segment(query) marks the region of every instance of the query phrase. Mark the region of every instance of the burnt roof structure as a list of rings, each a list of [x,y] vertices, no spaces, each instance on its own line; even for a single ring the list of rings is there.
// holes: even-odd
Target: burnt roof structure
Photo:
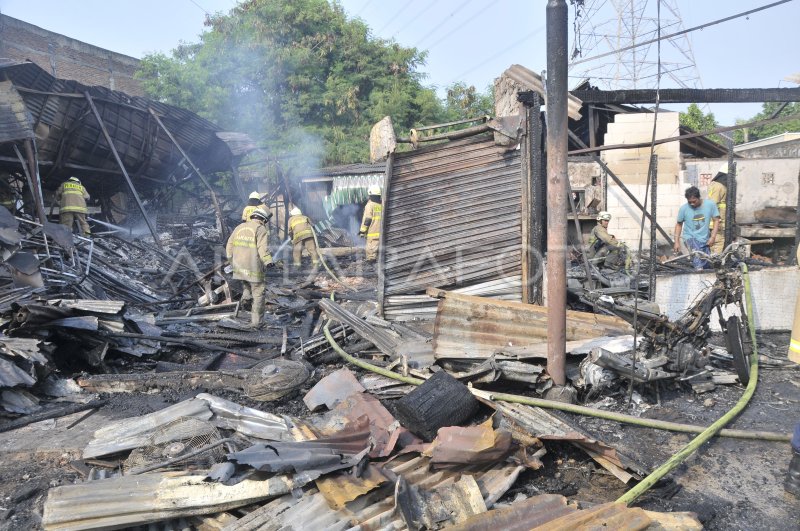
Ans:
[[[0,64],[0,80],[9,81],[14,86],[0,92],[0,168],[11,166],[17,171],[19,163],[9,142],[35,137],[43,188],[53,188],[62,180],[72,175],[78,175],[90,185],[102,181],[105,188],[124,187],[126,182],[113,176],[123,174],[92,110],[88,95],[94,103],[124,166],[137,187],[150,187],[161,184],[172,184],[168,178],[186,159],[155,118],[156,114],[183,151],[203,174],[229,170],[236,160],[256,146],[246,135],[222,132],[218,126],[187,110],[145,98],[135,97],[101,87],[88,87],[75,81],[57,79],[34,63]],[[21,126],[17,108],[20,97],[28,115],[27,131]]]

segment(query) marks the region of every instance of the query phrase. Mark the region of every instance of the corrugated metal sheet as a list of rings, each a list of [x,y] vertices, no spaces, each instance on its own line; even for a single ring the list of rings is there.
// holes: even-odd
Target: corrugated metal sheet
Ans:
[[[56,79],[33,62],[0,66],[0,70],[19,92],[34,123],[48,125],[46,135],[37,139],[37,148],[40,161],[52,162],[57,159],[63,164],[73,164],[117,172],[118,167],[94,117],[84,118],[87,103],[82,95],[86,90],[91,94],[124,164],[137,184],[152,186],[152,182],[141,177],[160,180],[172,172],[183,157],[150,115],[148,108],[155,110],[180,145],[202,172],[211,172],[229,170],[234,153],[239,155],[249,147],[245,134],[220,133],[216,125],[187,110],[154,101],[99,87],[87,87],[75,81]],[[82,176],[90,188],[102,179],[94,172],[84,172]],[[58,182],[75,171],[67,168],[44,183],[46,187],[52,182]],[[50,93],[64,94],[56,97]]]
[[[547,336],[547,308],[539,306],[458,294],[447,292],[439,303],[434,330],[434,356],[439,359],[487,358],[500,349],[510,347],[524,347],[544,342]],[[620,318],[576,311],[567,311],[566,340],[588,339],[597,337],[620,335],[631,333],[630,325]]]
[[[300,500],[292,500],[286,497],[275,500],[227,527],[224,531],[263,531],[321,529],[333,530],[358,529],[365,531],[375,529],[404,529],[405,525],[399,513],[395,508],[393,485],[387,485],[365,496],[360,497],[339,510],[332,509],[323,495],[315,491],[306,492]],[[428,458],[402,456],[384,466],[397,475],[401,475],[411,484],[427,489],[451,483],[463,474],[472,474],[475,478],[488,507],[511,486],[519,473],[520,467],[506,463],[476,469],[462,468],[457,470],[430,472]]]
[[[523,66],[516,64],[508,68],[501,76],[506,77],[513,80],[521,86],[522,90],[531,90],[539,94],[546,103],[546,96],[542,78],[538,74]],[[581,113],[582,101],[571,94],[568,95],[568,110],[569,118],[576,120],[581,119]]]
[[[26,110],[24,101],[13,85],[10,81],[4,81],[0,83],[0,143],[10,142],[22,139],[33,138],[33,132],[28,114]]]
[[[433,303],[420,298],[428,286],[451,289],[482,285],[495,295],[521,300],[521,172],[519,151],[496,146],[490,133],[466,139],[429,146],[412,152],[396,154],[388,187],[384,225],[385,267],[383,308],[386,318],[399,319],[430,314]]]

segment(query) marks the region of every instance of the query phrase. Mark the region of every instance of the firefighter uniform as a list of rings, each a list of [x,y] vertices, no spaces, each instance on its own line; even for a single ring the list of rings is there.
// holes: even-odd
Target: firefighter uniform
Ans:
[[[726,214],[726,206],[727,186],[719,180],[715,180],[711,182],[708,191],[708,198],[716,203],[720,214],[720,218],[718,226],[718,235],[714,245],[710,248],[712,252],[718,254],[724,250],[725,239],[724,234]]]
[[[598,224],[592,229],[589,241],[589,246],[587,252],[588,259],[603,258],[603,267],[614,269],[619,268],[621,264],[621,244],[614,236],[610,234],[602,222],[609,220],[611,216],[602,211],[598,219]],[[607,218],[602,216],[606,214]]]
[[[72,231],[74,221],[77,221],[84,235],[90,235],[91,233],[89,225],[86,219],[88,211],[86,202],[90,197],[86,189],[77,178],[71,177],[58,188],[55,195],[56,200],[59,201],[60,223],[66,226]]]
[[[264,267],[271,265],[273,261],[268,246],[269,232],[264,221],[254,217],[236,227],[228,240],[226,247],[226,253],[233,270],[233,278],[244,282],[243,299],[247,299],[252,294],[251,324],[255,327],[259,325],[264,311],[265,293],[266,288],[264,271]]]
[[[311,257],[313,265],[318,265],[319,260],[316,246],[312,230],[311,220],[298,209],[293,209],[288,222],[290,235],[292,236],[293,248],[293,265],[298,268],[302,263],[302,252],[304,248]]]
[[[247,204],[243,209],[241,219],[244,223],[245,222],[250,219],[250,215],[258,208],[264,208],[265,206],[261,201],[261,195],[256,190],[249,195]]]
[[[366,237],[366,247],[365,251],[367,261],[375,261],[378,257],[378,253],[380,234],[380,223],[382,215],[382,202],[376,201],[371,197],[365,207],[359,234]]]

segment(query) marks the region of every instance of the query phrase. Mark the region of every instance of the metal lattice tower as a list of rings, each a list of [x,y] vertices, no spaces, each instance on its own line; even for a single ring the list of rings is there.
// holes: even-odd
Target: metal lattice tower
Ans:
[[[655,39],[658,34],[657,0],[585,0],[579,9],[574,28],[575,61],[630,46],[636,43]],[[576,82],[589,77],[593,85],[609,89],[633,89],[656,88],[658,69],[657,43],[653,43],[580,64],[570,65],[570,78]],[[703,88],[688,35],[686,34],[661,41],[661,85],[685,88]],[[661,36],[680,31],[684,28],[676,0],[661,0]]]

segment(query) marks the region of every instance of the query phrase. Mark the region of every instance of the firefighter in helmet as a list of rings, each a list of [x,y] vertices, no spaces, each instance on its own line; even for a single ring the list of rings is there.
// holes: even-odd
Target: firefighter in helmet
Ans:
[[[273,267],[274,263],[268,247],[269,230],[267,224],[272,215],[263,208],[256,208],[250,215],[249,219],[235,228],[228,240],[226,247],[226,254],[233,270],[233,279],[243,281],[243,290],[242,301],[252,298],[251,319],[251,326],[259,327],[264,310],[265,294],[266,287],[264,269]]]
[[[89,236],[91,232],[87,219],[88,210],[86,202],[90,197],[86,189],[78,178],[73,176],[66,181],[62,183],[56,192],[55,198],[59,203],[60,224],[67,226],[72,232],[74,222],[77,221],[81,230],[84,235]]]
[[[587,253],[587,257],[596,262],[602,261],[602,266],[609,269],[619,269],[623,262],[624,245],[608,232],[608,226],[611,219],[611,214],[606,211],[600,211],[596,219],[598,223],[591,231]]]
[[[246,205],[243,209],[241,218],[243,222],[249,221],[250,215],[255,209],[261,207],[263,208],[264,206],[261,200],[261,195],[258,191],[253,191],[249,196],[248,201]]]
[[[383,209],[380,186],[376,185],[372,185],[368,189],[369,198],[364,210],[359,235],[366,238],[366,246],[365,251],[367,261],[377,261],[380,236],[380,226]]]
[[[307,216],[303,215],[299,207],[294,207],[290,212],[290,217],[288,221],[289,229],[293,244],[293,265],[300,268],[302,261],[302,252],[304,248],[312,258],[312,263],[315,267],[319,262],[311,221]]]
[[[728,165],[726,161],[719,168],[708,189],[708,199],[712,200],[716,204],[719,211],[720,218],[718,226],[718,234],[723,236],[716,239],[714,244],[711,248],[711,252],[718,254],[723,251],[725,241],[724,234],[726,214],[726,203],[728,179]]]

